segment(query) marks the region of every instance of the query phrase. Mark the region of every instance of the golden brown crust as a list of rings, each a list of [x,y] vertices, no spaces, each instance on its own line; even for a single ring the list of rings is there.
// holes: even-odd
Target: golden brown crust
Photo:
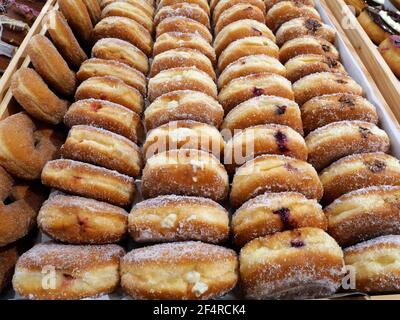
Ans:
[[[12,277],[14,269],[14,267],[16,263],[18,258],[18,254],[17,250],[15,246],[8,246],[10,247],[1,248],[0,251],[0,293],[8,286]]]
[[[144,12],[149,18],[153,18],[155,9],[154,10],[154,5],[150,3],[146,0],[118,0],[120,2],[126,2],[132,5],[133,5]],[[103,9],[111,3],[115,2],[116,0],[100,0],[100,5],[101,9]]]
[[[175,16],[181,16],[189,18],[197,21],[202,24],[208,28],[210,28],[210,22],[208,14],[197,4],[192,4],[184,2],[179,3],[175,3],[170,5],[159,7],[159,8],[154,18],[154,25],[156,26],[166,18]]]
[[[263,0],[220,0],[215,3],[215,5],[213,9],[213,21],[214,25],[217,23],[221,15],[227,10],[233,6],[240,3],[244,3],[253,5],[259,8],[264,14],[265,10],[265,5]]]
[[[93,25],[97,24],[100,21],[101,17],[101,9],[98,0],[83,0],[84,3],[87,9],[89,15],[91,19]]]
[[[379,51],[382,55],[389,66],[397,77],[400,77],[400,45],[399,47],[400,36],[398,35],[396,36],[391,36],[382,42],[379,46]]]
[[[361,11],[361,13],[357,16],[358,21],[363,28],[367,34],[376,45],[378,45],[388,38],[391,34],[390,33],[385,31],[379,24],[375,23],[374,19],[372,18],[366,9],[365,9]]]
[[[158,3],[158,7],[160,8],[178,3],[184,3],[195,4],[201,7],[207,15],[210,15],[210,8],[207,0],[159,0]]]
[[[276,4],[283,1],[288,1],[286,0],[264,0],[264,1],[266,8],[266,12],[267,12]],[[295,0],[295,2],[298,2],[312,7],[316,7],[315,6],[314,0]]]

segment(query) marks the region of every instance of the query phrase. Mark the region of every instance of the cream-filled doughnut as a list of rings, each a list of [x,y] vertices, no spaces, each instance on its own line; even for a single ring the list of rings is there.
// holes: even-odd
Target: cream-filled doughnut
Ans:
[[[178,3],[186,3],[198,5],[199,7],[203,9],[204,12],[208,15],[210,15],[210,8],[207,0],[159,0],[158,3],[158,7],[160,8]]]
[[[165,19],[169,17],[186,17],[195,20],[199,22],[208,28],[210,27],[210,22],[209,15],[198,5],[185,2],[176,3],[160,7],[155,15],[154,20],[155,27],[156,26]]]
[[[283,1],[288,1],[286,0],[264,0],[265,5],[266,9],[266,13],[267,12],[276,4]],[[315,5],[314,0],[295,0],[295,2],[297,2],[310,6],[315,7]]]
[[[218,21],[221,15],[227,10],[235,5],[242,3],[249,4],[258,7],[264,14],[265,10],[265,5],[263,0],[219,0],[212,4],[211,6],[213,13],[213,21],[215,25]]]
[[[169,32],[190,33],[199,35],[202,37],[209,43],[213,42],[212,41],[213,37],[210,31],[206,26],[199,22],[190,18],[185,17],[181,16],[173,16],[164,19],[159,23],[156,29],[156,36],[157,38],[163,34]]]
[[[126,2],[136,7],[145,13],[149,18],[153,18],[155,10],[154,5],[146,0],[118,0],[120,2]],[[103,9],[110,4],[116,1],[116,0],[99,0],[101,9]]]

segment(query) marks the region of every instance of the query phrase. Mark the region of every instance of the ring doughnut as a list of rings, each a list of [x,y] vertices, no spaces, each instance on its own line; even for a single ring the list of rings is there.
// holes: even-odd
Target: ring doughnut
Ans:
[[[47,186],[78,195],[91,198],[120,206],[126,206],[132,204],[136,189],[134,183],[134,179],[123,174],[89,164],[71,160],[62,159],[50,161],[46,164],[42,172],[42,183]]]
[[[61,123],[69,105],[68,101],[58,98],[49,88],[40,76],[34,69],[22,67],[17,71],[14,74],[11,81],[11,90],[14,97],[21,106],[33,117],[44,122],[52,124],[56,124]]]
[[[83,1],[85,5],[92,22],[93,25],[97,24],[100,21],[101,17],[101,9],[98,0],[83,0]]]
[[[230,249],[214,245],[190,241],[155,245],[133,250],[121,259],[121,285],[124,291],[136,299],[171,299],[178,300],[209,299],[224,295],[235,287],[238,280],[238,261],[236,253]]]
[[[212,35],[208,28],[199,22],[195,20],[186,17],[176,16],[172,16],[174,17],[169,17],[162,20],[158,25],[156,29],[156,37],[158,37],[165,33],[173,32],[186,33],[190,33],[199,35],[205,39],[209,43],[211,43],[213,39]]]
[[[320,174],[320,178],[321,182],[324,187],[324,203],[329,204],[341,196],[352,191],[373,186],[387,185],[396,186],[400,186],[400,164],[399,160],[389,155],[382,153],[365,153],[350,156],[340,159],[324,170]]]
[[[251,241],[240,252],[240,274],[242,286],[244,290],[246,298],[251,299],[297,299],[318,298],[332,295],[338,290],[345,272],[343,256],[343,252],[334,239],[322,230],[317,228],[302,228],[296,230],[281,232]]]
[[[136,7],[144,12],[149,18],[153,18],[155,9],[154,10],[154,5],[150,3],[146,0],[118,0],[118,2],[126,2]],[[112,3],[116,1],[117,0],[100,0],[100,6],[102,10],[107,6]]]
[[[55,239],[66,243],[75,244],[101,244],[116,243],[123,239],[127,232],[127,225],[128,213],[121,208],[102,202],[90,199],[74,196],[69,196],[61,194],[52,195],[43,205],[38,216],[38,226],[44,233]]]
[[[189,90],[173,91],[160,96],[149,105],[144,112],[144,121],[147,131],[172,121],[181,120],[192,120],[208,124],[218,128],[222,122],[224,114],[224,110],[217,100],[201,92]]]
[[[169,242],[195,240],[218,244],[223,242],[228,238],[229,232],[229,219],[227,210],[210,199],[194,197],[177,196],[173,195],[171,196],[163,196],[141,202],[134,206],[128,218],[128,225],[130,233],[135,242]]]
[[[337,74],[328,72],[322,72],[320,73],[315,73],[307,76],[297,81],[293,85],[293,89],[296,102],[300,105],[302,105],[314,97],[325,95],[327,94],[344,93],[352,94],[362,96],[363,92],[363,88],[349,76],[341,74]]]
[[[339,159],[352,154],[378,152],[388,152],[390,148],[390,140],[386,132],[380,129],[374,124],[361,121],[343,121],[331,123],[310,133],[305,139],[309,153],[308,161],[319,171],[328,166]]]
[[[268,73],[258,73],[232,80],[229,84],[222,88],[218,96],[218,99],[225,111],[227,113],[241,103],[254,97],[265,95],[273,95],[289,99],[294,99],[291,82],[279,75]]]
[[[266,8],[266,10],[267,14],[269,10],[276,4],[280,2],[285,1],[285,2],[288,0],[264,0],[264,1]],[[296,0],[295,2],[301,3],[305,5],[312,6],[310,7],[315,7],[315,5],[314,0]]]
[[[213,21],[214,25],[217,23],[221,15],[227,10],[235,5],[239,4],[244,3],[248,5],[252,5],[258,7],[264,14],[265,10],[265,5],[263,0],[221,0],[216,2],[214,7],[213,10]]]
[[[40,174],[46,162],[54,158],[57,154],[62,143],[63,139],[56,131],[45,126],[37,127],[26,113],[18,113],[0,121],[0,165],[11,174],[21,179],[32,180],[40,178]]]
[[[207,0],[162,0],[158,1],[158,8],[161,8],[167,6],[173,5],[177,3],[186,3],[198,5],[201,9],[202,8],[205,13],[209,16],[210,14],[210,8]]]
[[[135,178],[139,176],[143,165],[142,157],[140,149],[135,143],[124,137],[106,130],[88,126],[78,125],[80,126],[73,126],[69,132],[67,139],[61,149],[61,154],[63,158],[75,160],[92,164],[104,167],[108,169],[117,171],[121,173]]]
[[[205,197],[217,201],[223,201],[227,197],[229,189],[228,175],[223,165],[219,162],[217,158],[206,152],[199,150],[182,150],[172,150],[157,154],[148,159],[143,171],[142,182],[142,194],[145,199],[170,194]]]
[[[213,98],[217,98],[218,93],[216,84],[208,74],[194,67],[180,67],[172,69],[164,70],[148,81],[148,98],[151,103],[158,97],[166,93],[178,90],[191,90],[203,92]]]
[[[202,24],[208,28],[210,28],[210,21],[209,16],[200,6],[196,4],[192,4],[185,2],[177,3],[167,6],[159,7],[158,11],[155,15],[154,20],[154,25],[156,26],[166,18],[171,17],[184,17],[192,19]]]
[[[0,293],[5,289],[7,288],[11,281],[14,270],[15,265],[18,259],[18,254],[17,250],[15,246],[9,246],[11,247],[0,248]]]
[[[273,41],[266,37],[247,37],[235,41],[229,44],[219,57],[218,62],[218,68],[222,73],[226,67],[230,64],[234,62],[243,57],[253,55],[266,55],[270,56],[274,58],[279,58],[279,48]]]
[[[91,99],[89,98],[104,100],[119,104],[135,112],[140,115],[143,111],[144,107],[144,101],[143,97],[138,90],[126,84],[118,78],[109,76],[105,76],[101,77],[91,77],[80,84],[75,94],[75,100]]]
[[[400,35],[393,35],[388,38],[381,43],[379,47],[379,52],[380,52],[387,63],[396,76],[400,78],[400,66],[399,68],[400,62]]]
[[[122,247],[115,245],[102,245],[87,246],[67,245],[51,243],[44,243],[37,245],[22,255],[17,262],[13,279],[13,285],[14,289],[20,296],[40,300],[63,300],[67,299],[71,300],[97,296],[113,292],[118,285],[119,281],[119,276],[118,272],[120,259],[125,253]],[[44,285],[46,272],[55,271],[55,288],[50,290]]]
[[[27,52],[35,69],[44,80],[59,93],[66,96],[71,96],[75,92],[76,86],[76,80],[74,72],[70,70],[68,65],[49,39],[42,35],[38,34],[31,38],[28,47]]]

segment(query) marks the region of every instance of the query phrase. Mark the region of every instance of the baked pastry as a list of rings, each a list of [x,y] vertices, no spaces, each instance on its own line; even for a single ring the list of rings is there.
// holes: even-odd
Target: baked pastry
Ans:
[[[120,2],[126,2],[132,5],[133,5],[144,12],[150,19],[154,16],[154,12],[155,10],[154,5],[147,0],[118,0]],[[115,2],[116,0],[99,0],[101,9],[103,9],[111,3]]]
[[[144,201],[137,204],[133,208],[128,218],[129,223],[128,225],[130,233],[135,242],[169,242],[195,240],[218,244],[227,240],[229,233],[229,220],[228,213],[225,208],[210,199],[194,197],[170,195],[172,196],[162,196]]]
[[[347,266],[354,269],[356,288],[359,291],[375,293],[391,293],[400,291],[400,272],[398,266],[398,254],[400,246],[400,236],[396,235],[384,236],[364,242],[348,248],[344,250],[344,254],[345,262]]]
[[[72,104],[68,110],[64,118],[64,122],[67,127],[71,127],[77,125],[86,125],[104,129],[123,136],[137,143],[144,138],[144,130],[139,115],[131,110],[118,104],[103,100],[93,99],[87,99],[83,100],[80,100]]]
[[[31,38],[27,50],[27,52],[35,69],[44,80],[47,83],[59,93],[65,96],[72,96],[76,88],[76,80],[74,72],[71,71],[67,63],[59,53],[50,40],[48,40],[44,35],[37,34]]]
[[[236,253],[230,249],[214,245],[191,241],[156,245],[133,250],[121,259],[121,285],[124,291],[134,298],[141,299],[173,299],[178,300],[201,299],[209,299],[221,296],[233,289],[238,281],[238,262]]]
[[[157,38],[163,34],[169,32],[190,33],[199,35],[202,37],[209,43],[211,43],[213,38],[211,32],[206,26],[199,22],[190,18],[182,16],[172,16],[162,20],[158,25],[156,29],[156,36]]]
[[[134,88],[126,84],[118,78],[110,76],[105,76],[101,77],[91,77],[80,84],[75,94],[75,100],[90,99],[98,99],[105,100],[119,104],[135,112],[140,115],[142,113],[144,106],[144,99],[140,92]]]
[[[264,95],[262,96],[252,98],[240,104],[234,108],[227,114],[221,127],[224,131],[229,130],[232,136],[236,130],[237,131],[245,129],[253,126],[267,124],[274,124],[285,125],[297,131],[302,135],[303,133],[303,128],[300,109],[298,105],[293,101],[285,98],[274,96],[268,96]]]
[[[263,0],[219,0],[214,3],[210,4],[213,12],[213,21],[214,25],[217,23],[221,15],[227,10],[237,4],[243,3],[252,5],[258,7],[262,12],[266,12],[265,9],[265,5]]]
[[[101,9],[98,0],[83,0],[83,1],[85,5],[92,22],[93,25],[97,24],[100,21],[101,17]]]
[[[127,225],[128,213],[121,208],[102,202],[85,198],[60,194],[50,195],[50,198],[45,202],[40,210],[37,221],[40,230],[52,238],[65,243],[76,244],[106,244],[119,242],[127,234]]]
[[[232,224],[233,238],[234,242],[237,246],[241,247],[251,240],[261,237],[274,234],[278,232],[306,227],[312,227],[327,230],[328,223],[323,210],[316,200],[307,199],[304,195],[294,192],[284,192],[282,193],[266,193],[248,201],[235,212],[232,218]]]
[[[68,101],[58,98],[49,88],[40,76],[34,69],[22,67],[17,71],[14,74],[11,81],[11,90],[14,97],[21,106],[33,117],[44,122],[54,124],[60,123],[68,107],[69,103]]]
[[[399,0],[390,0],[390,1],[396,8],[400,10],[400,4]]]
[[[384,4],[384,0],[345,0],[345,3],[349,6],[352,11],[354,10],[355,15],[358,16],[363,9],[369,6],[381,6]]]
[[[37,245],[21,256],[16,264],[15,271],[13,278],[13,286],[15,291],[23,297],[40,300],[52,300],[79,299],[87,297],[93,297],[113,292],[118,285],[119,281],[119,263],[120,259],[125,253],[122,247],[115,245],[91,246],[80,246],[57,244],[49,242]],[[53,281],[50,277],[53,273],[55,277]]]
[[[301,299],[325,297],[334,294],[340,287],[342,278],[345,274],[343,252],[334,239],[322,230],[317,228],[303,228],[290,231],[286,231],[262,238],[255,239],[246,245],[240,252],[240,273],[241,281],[246,297],[252,299]]]
[[[393,35],[388,38],[382,42],[379,46],[379,50],[382,55],[389,66],[397,77],[400,77],[400,35]]]
[[[148,159],[143,171],[142,182],[142,194],[145,199],[165,195],[174,194],[179,195],[196,196],[209,198],[215,201],[222,201],[226,199],[229,189],[228,175],[223,165],[212,155],[206,152],[199,150],[183,150],[172,150],[156,154]]]
[[[143,165],[142,156],[140,149],[135,143],[124,137],[112,132],[90,126],[80,125],[78,126],[73,126],[69,132],[67,139],[61,149],[61,154],[63,158],[85,162],[104,167],[108,169],[117,171],[121,173],[135,178],[139,176]]]
[[[42,183],[50,187],[74,194],[103,201],[120,206],[126,206],[132,203],[136,192],[136,188],[134,184],[134,179],[125,175],[103,168],[89,164],[71,160],[62,159],[50,161],[46,164],[42,172]]]
[[[227,113],[241,103],[254,97],[265,95],[273,95],[289,99],[294,99],[291,82],[279,75],[270,73],[257,73],[232,80],[229,84],[222,88],[218,96],[218,99],[225,111]]]
[[[189,90],[178,90],[161,95],[148,106],[144,112],[144,122],[147,130],[150,130],[167,123],[171,121],[182,120],[192,120],[212,125],[218,128],[222,122],[224,114],[224,110],[217,100],[201,92]]]
[[[341,196],[355,190],[373,186],[387,185],[400,186],[400,161],[392,156],[382,153],[363,153],[365,154],[352,155],[344,158],[334,163],[329,167],[320,173],[320,180],[324,187],[324,203],[329,204]]]
[[[311,165],[303,161],[288,157],[279,155],[262,155],[248,162],[237,170],[233,179],[230,197],[230,202],[233,208],[237,208],[250,199],[266,192],[288,192],[286,191],[298,192],[306,196],[307,198],[321,200],[323,193],[323,189],[317,173]]]
[[[267,14],[269,10],[276,4],[283,1],[288,1],[286,0],[264,0],[264,1],[266,8],[266,10]],[[296,2],[301,3],[312,7],[316,7],[315,6],[314,0],[296,0],[291,2]]]
[[[18,259],[18,254],[17,250],[15,246],[10,246],[8,247],[0,248],[0,293],[5,289],[7,288],[11,281],[14,270],[15,265]]]
[[[342,93],[337,94],[325,95],[313,98],[304,104],[303,104],[301,109],[304,131],[308,133],[331,123],[346,120],[355,120],[369,122],[374,124],[378,124],[378,117],[376,109],[367,99],[357,95]]]
[[[327,72],[322,72],[309,75],[297,81],[293,85],[293,89],[296,102],[302,105],[314,97],[320,96],[328,94],[345,93],[362,96],[363,92],[363,88],[350,77],[346,75]]]
[[[198,5],[185,2],[179,2],[170,5],[160,6],[159,5],[158,10],[154,17],[154,25],[157,26],[160,22],[166,18],[171,17],[175,17],[180,16],[189,18],[195,20],[199,22],[208,28],[210,28],[210,22],[209,15]]]
[[[162,8],[163,7],[172,5],[178,3],[188,3],[197,5],[201,8],[202,8],[204,12],[208,15],[210,15],[210,8],[207,0],[157,0],[158,6],[158,8]]]
[[[148,98],[150,102],[153,102],[157,97],[170,92],[178,90],[193,90],[202,92],[216,99],[218,93],[216,84],[208,74],[194,67],[178,67],[162,71],[148,81]]]
[[[41,171],[46,162],[54,158],[57,154],[63,140],[61,135],[57,133],[51,128],[44,126],[37,127],[26,113],[17,113],[6,118],[0,122],[0,165],[5,168],[8,172],[16,177],[28,180],[32,180],[40,178]]]

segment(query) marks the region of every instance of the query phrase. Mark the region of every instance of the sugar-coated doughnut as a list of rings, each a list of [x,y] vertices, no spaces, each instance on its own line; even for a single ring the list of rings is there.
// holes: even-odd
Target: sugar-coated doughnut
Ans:
[[[0,248],[0,293],[10,284],[14,270],[15,265],[18,259],[18,254],[17,250],[15,246],[7,246],[9,247]]]
[[[160,7],[155,15],[154,20],[155,27],[166,18],[180,16],[189,18],[195,20],[199,22],[208,28],[210,27],[210,21],[209,16],[199,5],[183,2],[177,3],[170,5]]]
[[[174,16],[163,19],[159,24],[156,29],[156,37],[158,37],[165,33],[172,32],[189,33],[193,33],[199,35],[204,38],[207,42],[211,43],[213,39],[212,34],[206,26],[199,22],[190,18],[185,17],[181,16]]]
[[[199,150],[182,150],[172,150],[156,154],[148,159],[143,171],[142,184],[142,193],[144,198],[152,198],[157,196],[170,194],[205,197],[217,201],[223,201],[227,197],[229,189],[228,175],[223,165],[219,162],[217,158],[207,152]]]
[[[0,165],[4,167],[8,172],[17,177],[28,180],[32,180],[40,178],[41,171],[46,162],[54,158],[57,154],[63,140],[62,136],[49,127],[43,126],[37,127],[26,113],[18,113],[0,121]]]
[[[134,298],[141,299],[171,299],[178,300],[201,299],[209,299],[221,296],[233,289],[238,281],[238,261],[236,253],[230,249],[210,244],[188,241],[150,246],[133,250],[121,259],[121,285],[124,291]]]
[[[69,68],[66,62],[49,39],[42,35],[38,34],[31,38],[28,47],[27,52],[35,69],[39,74],[50,86],[63,95],[67,96],[71,96],[74,92],[76,88],[76,83],[75,74]]]
[[[264,0],[264,1],[266,8],[266,12],[267,12],[276,4],[283,1],[288,1],[286,0]],[[310,6],[315,7],[315,5],[314,0],[296,0],[292,2],[297,2]]]
[[[379,47],[379,50],[383,57],[397,77],[400,77],[400,35],[393,35],[388,38],[381,43]]]
[[[324,203],[328,204],[345,194],[355,190],[373,186],[387,185],[400,186],[400,161],[392,156],[382,153],[365,153],[363,154],[352,155],[339,160],[320,173],[320,180],[324,187]]]
[[[158,97],[166,93],[178,90],[193,90],[202,92],[216,99],[218,93],[216,84],[208,74],[194,67],[179,67],[175,68],[164,70],[159,73],[148,81],[148,98],[151,103]]]
[[[21,106],[33,117],[44,122],[54,124],[60,123],[68,108],[69,102],[61,99],[54,94],[40,76],[34,69],[22,67],[17,71],[14,74],[11,81],[11,90],[14,97]]]
[[[117,172],[89,164],[71,160],[62,159],[50,161],[46,164],[42,172],[42,183],[47,186],[78,195],[93,198],[102,201],[121,206],[126,206],[132,203],[136,190],[134,183],[134,179],[130,177]]]
[[[189,90],[181,90],[167,93],[160,96],[149,105],[144,112],[144,122],[147,130],[150,130],[167,123],[171,121],[182,120],[192,120],[212,125],[218,128],[222,122],[224,114],[224,110],[217,100],[201,92]]]
[[[156,2],[158,2],[158,8],[161,8],[165,6],[169,6],[178,3],[186,3],[195,4],[202,8],[204,12],[208,15],[210,15],[210,8],[208,2],[208,0],[161,0]]]
[[[254,240],[248,243],[240,252],[240,273],[241,281],[246,297],[252,299],[296,299],[317,298],[332,295],[340,288],[342,278],[345,274],[343,252],[334,239],[322,230],[317,228],[301,228],[295,230],[282,232]]]
[[[150,19],[154,16],[154,12],[155,10],[154,5],[153,5],[146,0],[118,0],[120,2],[126,2],[132,5],[133,5],[144,12]],[[103,9],[111,3],[115,2],[116,0],[100,0],[100,5],[101,9]]]
[[[106,244],[119,242],[127,234],[127,227],[128,213],[121,208],[111,205],[107,203],[81,197],[58,194],[54,194],[46,201],[41,208],[37,219],[39,228],[46,234],[59,241],[72,244]]]
[[[221,30],[215,38],[214,43],[214,47],[216,55],[219,56],[228,46],[230,44],[235,41],[243,38],[254,37],[264,37],[268,38],[272,41],[275,41],[275,37],[271,30],[264,24],[255,20],[247,19],[236,21],[228,25]]]
[[[266,12],[265,9],[265,5],[263,0],[218,0],[213,7],[213,22],[215,25],[218,21],[221,15],[227,10],[233,6],[242,3],[249,4],[258,7],[262,12]]]
[[[93,26],[94,25],[101,19],[101,9],[98,0],[83,0],[83,1],[85,5],[92,22]]]
[[[72,104],[68,110],[64,118],[64,122],[66,126],[71,127],[77,125],[87,125],[107,130],[123,136],[135,142],[141,141],[144,136],[144,130],[139,115],[131,110],[118,104],[103,100],[93,99],[86,99],[84,100],[80,100]]]
[[[140,92],[134,88],[128,85],[118,78],[110,76],[105,76],[101,77],[91,77],[80,84],[75,94],[75,100],[89,99],[91,98],[105,100],[119,104],[135,112],[140,115],[142,113],[144,106],[144,99]]]
[[[279,155],[262,155],[248,162],[237,170],[233,179],[230,197],[231,206],[237,208],[250,199],[266,192],[288,192],[286,191],[298,192],[306,196],[307,198],[321,200],[323,193],[323,189],[317,173],[311,165],[303,161],[288,157]]]
[[[87,297],[93,297],[113,292],[119,283],[119,263],[120,259],[125,253],[122,247],[115,245],[99,245],[87,246],[67,245],[51,243],[44,243],[37,245],[22,255],[17,262],[13,279],[13,286],[15,291],[23,297],[38,300],[52,300],[79,299]],[[45,278],[54,273],[54,281]]]
[[[46,26],[52,41],[66,61],[75,68],[79,68],[80,64],[87,59],[87,56],[80,46],[72,31],[63,15],[60,11],[56,10],[50,10],[43,19],[43,25]]]
[[[243,57],[251,55],[267,55],[275,58],[279,58],[279,47],[270,39],[266,37],[261,37],[258,36],[254,37],[249,37],[240,39],[233,42],[229,44],[219,57],[218,62],[218,69],[222,72],[230,64],[234,62]]]
[[[284,192],[282,193],[266,193],[248,201],[235,212],[232,218],[233,239],[236,245],[243,246],[248,242],[257,238],[283,231],[306,227],[312,227],[327,230],[328,224],[327,220],[321,207],[316,200],[307,199],[304,195],[294,192]]]
[[[368,100],[360,96],[349,94],[338,93],[340,94],[325,95],[313,98],[304,104],[301,109],[304,131],[308,133],[331,123],[346,120],[353,120],[364,121],[376,124],[378,123],[378,117],[376,109]]]
[[[144,201],[139,203],[134,206],[128,218],[128,229],[135,242],[163,242],[197,240],[216,244],[223,242],[228,238],[229,232],[229,219],[227,210],[217,203],[209,199],[196,197],[180,196],[171,195],[169,196],[162,196]]]
[[[294,83],[293,88],[296,102],[301,105],[315,97],[325,95],[327,94],[344,93],[352,94],[362,96],[363,92],[362,87],[349,76],[341,74],[326,72],[322,72],[318,73],[315,73],[304,77]]]
[[[242,130],[253,126],[265,124],[276,124],[285,125],[295,130],[301,134],[303,134],[303,128],[300,109],[298,105],[293,101],[285,98],[274,96],[268,96],[265,95],[252,98],[238,105],[227,114],[222,124],[221,129],[228,130],[233,134],[237,130]]]
[[[89,126],[80,125],[78,126],[73,126],[69,132],[67,139],[61,149],[61,154],[63,158],[85,162],[111,169],[135,178],[139,176],[143,165],[141,152],[138,146],[130,140],[122,136],[106,130]]]
[[[294,98],[291,82],[282,76],[270,73],[257,73],[232,80],[231,82],[221,89],[218,98],[226,113],[230,111],[235,107],[241,103],[254,97],[265,95],[273,95],[293,100]]]

